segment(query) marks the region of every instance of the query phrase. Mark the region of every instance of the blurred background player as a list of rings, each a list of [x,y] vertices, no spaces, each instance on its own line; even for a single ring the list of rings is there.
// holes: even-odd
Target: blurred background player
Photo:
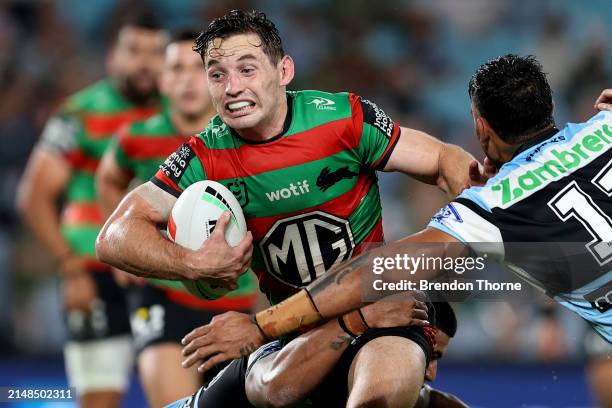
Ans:
[[[122,25],[107,59],[109,76],[70,97],[49,120],[32,155],[20,184],[17,205],[22,217],[53,256],[63,279],[63,293],[69,339],[64,349],[65,364],[70,385],[76,388],[82,407],[113,407],[118,405],[122,394],[129,383],[133,360],[129,321],[123,292],[115,282],[108,267],[95,259],[95,238],[104,220],[96,202],[94,175],[100,159],[112,136],[124,123],[140,118],[145,118],[159,111],[160,103],[156,80],[163,61],[163,50],[167,41],[166,33],[152,14],[144,12],[131,16]],[[57,204],[63,199],[63,209]]]
[[[215,113],[210,98],[201,58],[192,48],[198,32],[183,30],[176,32],[166,48],[164,67],[160,76],[159,89],[168,101],[160,113],[143,121],[136,121],[123,128],[115,141],[106,151],[96,174],[96,185],[98,192],[98,200],[105,217],[111,213],[128,190],[129,185],[139,184],[151,178],[165,159],[190,137],[204,129]],[[256,278],[251,272],[240,278],[240,289],[216,301],[208,301],[197,298],[184,291],[142,282],[130,288],[128,300],[140,378],[145,390],[150,406],[159,407],[193,392],[202,385],[201,376],[196,370],[186,370],[180,366],[182,347],[180,341],[184,335],[199,325],[209,322],[215,313],[230,310],[250,311],[257,298]],[[118,271],[127,280],[134,275]]]

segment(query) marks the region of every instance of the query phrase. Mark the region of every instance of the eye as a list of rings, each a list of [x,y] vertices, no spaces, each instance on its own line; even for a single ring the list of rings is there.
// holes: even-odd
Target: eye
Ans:
[[[220,80],[222,78],[223,74],[221,73],[222,72],[216,71],[212,73],[208,76],[214,80]]]
[[[248,75],[252,74],[253,73],[255,69],[253,68],[243,68],[241,71],[243,74]]]

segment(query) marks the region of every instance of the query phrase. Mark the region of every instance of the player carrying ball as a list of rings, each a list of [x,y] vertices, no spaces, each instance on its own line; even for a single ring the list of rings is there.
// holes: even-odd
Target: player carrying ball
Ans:
[[[372,244],[383,242],[380,198],[375,170],[400,171],[426,182],[436,184],[450,195],[456,195],[469,181],[468,170],[472,164],[473,178],[478,182],[482,178],[472,157],[459,147],[446,144],[420,131],[399,126],[374,103],[351,93],[330,93],[318,91],[286,91],[294,75],[293,59],[285,53],[276,26],[261,13],[233,11],[213,21],[197,40],[196,49],[203,59],[213,102],[218,114],[203,133],[193,138],[168,159],[154,178],[129,194],[109,219],[98,237],[97,252],[101,260],[138,275],[170,279],[207,279],[232,287],[249,264],[258,275],[260,286],[272,303],[276,303],[323,275],[325,271],[359,253]],[[370,331],[370,341],[358,345],[359,355],[350,367],[359,366],[359,357],[371,361],[367,369],[355,369],[356,385],[347,397],[351,406],[362,406],[378,396],[392,405],[411,405],[416,401],[432,351],[433,329],[422,328],[425,317],[424,304],[405,302],[408,321],[403,328],[377,328]],[[243,209],[250,232],[239,246],[232,248],[223,240],[210,239],[196,252],[179,247],[158,235],[157,226],[166,223],[176,198],[188,185],[203,179],[219,181],[234,192]],[[223,361],[244,357],[262,345],[265,339],[247,314],[230,312],[212,319],[212,327],[223,326],[223,342],[193,346],[185,365],[190,366],[202,358],[207,361],[199,368],[204,371]],[[232,328],[249,324],[256,331],[246,334]],[[378,395],[364,384],[378,384]],[[221,217],[216,229],[227,223],[227,217]],[[381,347],[395,352],[380,354]]]

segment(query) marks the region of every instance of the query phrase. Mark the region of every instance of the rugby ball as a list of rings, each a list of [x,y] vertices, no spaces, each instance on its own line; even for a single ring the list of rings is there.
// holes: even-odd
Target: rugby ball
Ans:
[[[229,245],[236,246],[244,239],[247,231],[246,223],[242,209],[235,197],[226,187],[217,182],[207,180],[197,182],[185,189],[175,203],[168,221],[167,230],[168,238],[179,245],[192,250],[198,250],[211,235],[220,216],[226,211],[230,212],[230,222],[225,233],[225,238]],[[210,283],[205,280],[183,280],[182,284],[192,295],[202,298],[211,300],[224,296],[228,291],[225,287]]]

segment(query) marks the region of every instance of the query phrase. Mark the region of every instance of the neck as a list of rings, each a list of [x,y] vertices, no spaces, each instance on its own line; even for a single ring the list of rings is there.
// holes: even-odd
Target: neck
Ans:
[[[187,136],[191,136],[200,132],[206,127],[215,113],[213,107],[209,106],[207,110],[197,115],[186,115],[178,111],[174,108],[171,108],[170,113],[171,122],[179,134]]]
[[[508,146],[508,161],[512,159],[517,153],[520,149],[524,149],[524,146],[528,145],[532,143],[537,143],[537,140],[541,138],[545,138],[558,131],[554,122],[542,129],[538,130],[534,132],[527,133],[520,138],[520,142],[516,144]],[[501,153],[506,155],[506,152]]]
[[[259,142],[265,141],[278,135],[283,131],[286,118],[288,114],[288,109],[287,96],[283,92],[281,100],[278,103],[278,108],[271,118],[253,128],[245,129],[235,130],[238,135],[244,139]]]

